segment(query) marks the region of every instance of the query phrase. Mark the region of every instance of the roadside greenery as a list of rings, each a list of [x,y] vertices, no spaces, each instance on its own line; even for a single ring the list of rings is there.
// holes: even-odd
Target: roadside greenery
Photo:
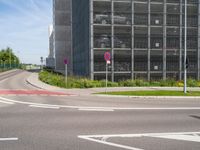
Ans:
[[[127,91],[117,92],[97,93],[99,94],[114,95],[129,96],[200,96],[200,91],[191,91],[186,94],[183,93],[183,91],[166,91],[162,90],[164,91],[158,90],[160,91],[154,90],[156,91]]]
[[[0,52],[0,72],[10,70],[8,69],[16,68],[20,67],[20,62],[19,58],[15,55],[12,49],[8,47],[9,48],[3,49],[1,49]]]
[[[68,77],[67,84],[66,84],[64,76],[58,73],[47,71],[41,71],[39,74],[39,79],[44,82],[48,84],[60,87],[69,88],[88,88],[101,87],[105,87],[106,83],[105,80],[100,81],[94,80],[90,80],[86,78],[78,77]],[[118,83],[114,82],[108,82],[108,87],[117,87],[118,85]]]
[[[44,70],[39,73],[39,79],[44,82],[51,85],[66,88],[90,88],[101,87],[105,87],[106,83],[105,80],[98,81],[96,80],[91,80],[86,78],[80,77],[68,77],[68,79],[67,86],[65,82],[65,77],[62,75],[61,74],[50,71]],[[147,81],[138,79],[136,80],[128,80],[117,82],[108,82],[108,87],[150,87],[182,87],[184,86],[183,81],[176,81],[172,79],[157,81]],[[191,87],[200,87],[200,81],[199,81],[192,79],[188,79],[188,86]]]

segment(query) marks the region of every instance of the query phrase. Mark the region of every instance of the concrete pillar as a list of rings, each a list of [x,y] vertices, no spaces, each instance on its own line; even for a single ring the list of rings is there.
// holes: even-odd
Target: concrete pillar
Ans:
[[[180,0],[180,44],[179,59],[179,80],[182,80],[182,65],[183,67],[182,60],[182,56],[183,44],[182,46],[183,38],[182,40],[183,34],[183,9],[182,11],[183,5],[183,0]]]
[[[132,39],[131,54],[131,79],[134,80],[134,0],[131,1],[132,5]]]
[[[151,43],[151,14],[150,16],[151,12],[150,14],[151,10],[151,2],[150,4],[151,0],[148,0],[148,69],[147,73],[148,77],[148,80],[150,80],[150,57]]]
[[[94,44],[93,43],[94,39],[92,38],[94,38],[93,34],[94,36],[93,23],[93,0],[90,0],[90,35],[89,33],[90,37],[89,39],[91,39],[90,42],[90,55],[89,53],[90,57],[89,56],[90,60],[89,59],[90,63],[89,63],[90,65],[90,77],[93,81],[94,77],[94,52],[93,48]]]
[[[166,0],[164,0],[164,6],[163,21],[163,80],[166,80],[166,61],[167,63],[166,54],[166,49],[167,45],[166,47],[167,35],[167,26],[166,28],[167,24],[167,9]]]
[[[200,0],[198,0],[198,80],[200,80]]]
[[[114,16],[113,18],[114,14],[114,2],[115,1],[111,0],[111,57],[112,61],[111,66],[111,80],[113,83],[114,79],[114,62],[115,64],[114,59],[114,52],[115,54],[114,49]]]

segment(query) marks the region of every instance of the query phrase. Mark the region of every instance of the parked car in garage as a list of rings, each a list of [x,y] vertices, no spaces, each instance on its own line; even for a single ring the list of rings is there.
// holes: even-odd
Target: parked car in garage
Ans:
[[[95,43],[95,47],[100,48],[104,48],[111,47],[111,37],[107,35],[103,35],[105,34],[98,36],[98,38],[96,38]],[[126,42],[123,41],[117,37],[114,37],[114,47],[119,48],[126,48]]]
[[[111,21],[110,15],[104,14],[96,14],[94,18],[94,23],[105,24],[109,24]]]
[[[130,25],[131,23],[131,19],[128,19],[128,17],[121,15],[115,15],[114,18],[114,24],[123,24]]]
[[[94,18],[94,23],[105,24],[110,24],[111,22],[111,15],[105,14],[96,14]],[[121,15],[116,15],[112,18],[114,18],[114,23],[117,24],[125,24],[130,25],[131,23],[131,19],[128,18],[128,17]]]

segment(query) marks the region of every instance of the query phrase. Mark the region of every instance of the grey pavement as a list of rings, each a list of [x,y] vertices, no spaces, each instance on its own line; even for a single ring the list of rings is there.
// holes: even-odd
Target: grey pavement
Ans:
[[[0,95],[0,150],[128,150],[186,150],[200,150],[200,103],[198,99],[157,99],[155,102],[154,98],[149,99],[137,98],[133,98],[97,97],[89,94],[85,95],[80,93],[80,95],[74,96],[29,95]],[[33,74],[29,72],[21,71],[10,77],[5,80],[0,81],[0,91],[6,89],[16,89],[37,90],[36,86],[29,85],[26,81]],[[130,107],[135,109],[114,109],[111,111],[105,107],[123,107],[125,108]],[[60,107],[55,107],[55,105],[60,105]],[[65,106],[75,106],[73,107],[63,107]],[[95,107],[102,107],[101,109]],[[151,133],[147,135],[144,134]]]

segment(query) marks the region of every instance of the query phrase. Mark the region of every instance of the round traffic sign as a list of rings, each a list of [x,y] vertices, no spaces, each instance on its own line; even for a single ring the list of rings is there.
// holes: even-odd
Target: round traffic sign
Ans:
[[[105,51],[104,56],[105,61],[110,61],[111,57],[111,56],[110,52],[106,52]]]
[[[66,57],[64,60],[64,63],[65,65],[68,64],[68,61]]]

